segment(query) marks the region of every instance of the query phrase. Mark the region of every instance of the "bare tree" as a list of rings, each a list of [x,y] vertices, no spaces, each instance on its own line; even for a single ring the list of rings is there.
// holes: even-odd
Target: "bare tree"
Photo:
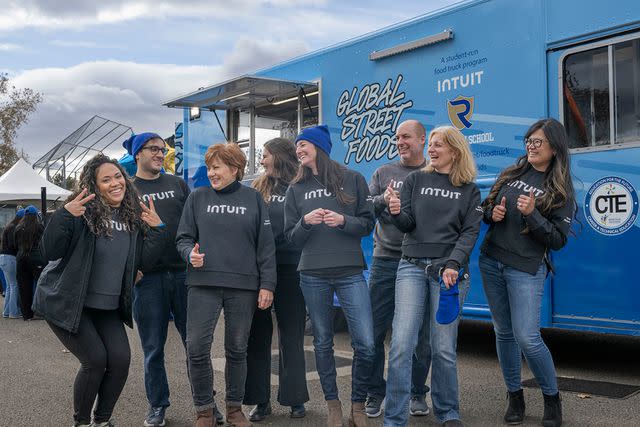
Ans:
[[[14,140],[20,127],[28,121],[29,115],[35,111],[38,105],[42,100],[41,94],[29,88],[19,89],[9,83],[9,79],[6,74],[0,73],[0,175],[4,174],[20,157],[24,157],[24,153],[21,154],[17,152]]]

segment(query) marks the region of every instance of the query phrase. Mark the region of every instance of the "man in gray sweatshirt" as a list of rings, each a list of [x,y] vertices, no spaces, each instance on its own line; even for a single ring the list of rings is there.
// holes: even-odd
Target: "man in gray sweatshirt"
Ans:
[[[370,271],[369,284],[374,326],[375,354],[374,364],[368,387],[368,395],[365,410],[369,417],[378,417],[381,413],[386,387],[384,376],[385,354],[384,342],[386,335],[392,324],[395,306],[395,289],[396,273],[402,253],[401,246],[404,234],[392,223],[387,205],[392,192],[397,196],[408,173],[426,166],[424,154],[426,135],[425,127],[418,120],[406,120],[398,126],[395,137],[400,159],[376,169],[369,184],[370,193],[373,198],[377,221],[374,232],[374,251]],[[425,397],[429,389],[425,384],[431,361],[428,322],[421,327],[419,342],[414,354],[412,368],[412,397],[410,403],[410,414],[416,416],[426,415],[430,412]]]

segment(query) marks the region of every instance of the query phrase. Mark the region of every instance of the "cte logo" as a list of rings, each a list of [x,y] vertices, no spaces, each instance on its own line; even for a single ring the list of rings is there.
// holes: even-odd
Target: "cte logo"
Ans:
[[[627,231],[634,223],[637,217],[638,211],[638,197],[635,189],[629,182],[622,178],[618,177],[606,177],[599,180],[592,185],[586,195],[585,200],[585,208],[586,218],[591,227],[599,233],[607,235],[618,235]]]
[[[470,120],[473,114],[474,104],[474,97],[465,97],[461,95],[453,100],[448,100],[447,105],[448,115],[451,122],[457,129],[461,130],[472,127]]]

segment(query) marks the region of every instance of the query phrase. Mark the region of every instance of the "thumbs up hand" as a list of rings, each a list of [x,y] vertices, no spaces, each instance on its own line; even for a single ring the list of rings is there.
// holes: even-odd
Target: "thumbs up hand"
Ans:
[[[198,268],[202,267],[204,263],[204,258],[205,254],[199,252],[199,245],[200,244],[196,243],[190,254],[190,262],[193,267]]]
[[[397,194],[395,193],[390,196],[388,206],[390,214],[395,216],[400,214],[401,206],[401,202]]]
[[[495,222],[499,222],[503,220],[505,216],[506,212],[506,197],[503,196],[501,200],[500,204],[494,206],[492,213],[492,221]]]
[[[518,198],[517,205],[518,210],[525,216],[530,215],[533,211],[535,207],[535,197],[534,192],[535,191],[531,190],[528,196],[524,195],[520,195]]]

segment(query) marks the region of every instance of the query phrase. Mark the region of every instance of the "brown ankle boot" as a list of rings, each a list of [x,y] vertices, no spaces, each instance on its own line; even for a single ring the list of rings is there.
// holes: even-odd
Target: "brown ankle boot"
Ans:
[[[214,427],[213,408],[210,408],[203,411],[198,411],[194,425],[194,427]]]
[[[341,403],[339,400],[335,399],[336,400],[327,400],[328,412],[327,427],[342,427],[342,420],[343,416],[342,412]]]
[[[242,406],[231,406],[227,404],[226,407],[226,420],[229,425],[235,427],[251,427],[252,425],[247,419],[242,411]]]
[[[368,418],[365,412],[365,406],[364,402],[352,402],[351,413],[349,419],[349,427],[369,427]]]

